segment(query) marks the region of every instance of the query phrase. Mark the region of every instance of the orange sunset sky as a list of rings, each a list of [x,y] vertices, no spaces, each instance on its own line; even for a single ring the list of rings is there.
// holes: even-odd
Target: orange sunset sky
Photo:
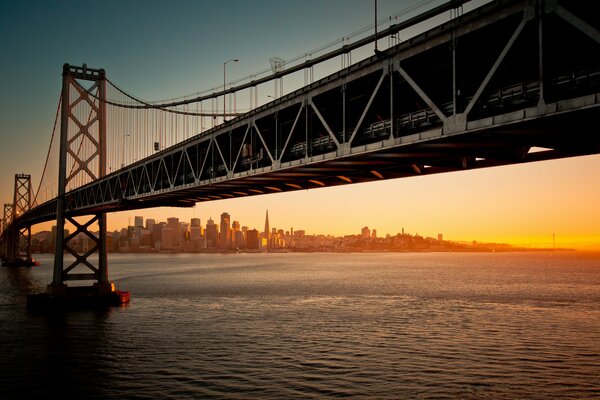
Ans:
[[[228,64],[228,77],[236,79],[269,67],[269,57],[291,58],[373,23],[373,1],[341,0],[323,2],[308,0],[300,2],[239,1],[227,12],[216,2],[184,2],[167,10],[155,2],[136,9],[134,2],[112,3],[104,7],[93,2],[83,18],[75,6],[64,11],[49,1],[33,6],[25,2],[3,2],[0,6],[0,47],[4,53],[0,68],[0,203],[12,202],[14,173],[32,173],[34,188],[38,184],[48,148],[61,85],[62,64],[68,63],[106,69],[109,79],[141,98],[153,100],[175,97],[223,84],[223,61],[237,57],[241,62]],[[407,233],[434,236],[441,232],[447,240],[462,241],[503,242],[519,245],[551,247],[554,233],[557,247],[600,250],[600,155],[534,163],[260,196],[200,203],[191,209],[162,208],[109,214],[108,230],[121,229],[137,214],[162,221],[174,215],[184,221],[194,217],[201,218],[203,226],[211,216],[216,222],[223,211],[244,225],[262,230],[268,208],[271,227],[303,229],[309,234],[358,234],[364,225],[377,230],[379,236],[398,233],[403,227]],[[417,3],[413,0],[379,0],[379,15],[384,18]],[[261,92],[260,104],[266,103],[273,87],[272,83]],[[136,15],[125,25],[120,19],[122,15]],[[34,231],[50,228],[51,223],[34,226]],[[241,98],[237,107],[248,107]],[[286,93],[294,83],[286,81]],[[319,14],[310,10],[318,6]],[[361,59],[357,53],[352,61]],[[72,32],[87,32],[83,36]]]

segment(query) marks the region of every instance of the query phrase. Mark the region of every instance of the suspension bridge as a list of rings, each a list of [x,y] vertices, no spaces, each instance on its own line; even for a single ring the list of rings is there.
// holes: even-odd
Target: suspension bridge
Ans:
[[[68,292],[67,281],[91,281],[90,291],[113,293],[108,274],[106,247],[106,213],[162,206],[191,207],[200,202],[448,172],[600,153],[600,135],[596,134],[600,97],[600,22],[590,2],[549,0],[496,0],[463,14],[463,0],[448,2],[409,19],[394,23],[375,33],[315,57],[309,57],[290,64],[276,59],[271,72],[190,97],[154,102],[142,100],[112,83],[104,70],[65,64],[62,76],[63,84],[50,148],[39,187],[33,192],[30,175],[16,174],[13,203],[5,204],[1,240],[3,261],[10,266],[31,263],[31,225],[56,219],[56,245],[53,277],[47,296],[61,296]],[[406,40],[400,40],[401,33],[449,12],[453,17]],[[313,66],[338,58],[342,61],[338,71],[314,81]],[[96,244],[84,254],[77,253],[68,243],[79,234],[85,234]],[[272,83],[279,92],[269,103],[258,106],[258,89]],[[285,94],[282,81],[294,74],[304,74],[304,86]],[[236,98],[249,97],[251,109],[243,113],[236,112]],[[352,54],[370,46],[370,56],[352,64]],[[65,237],[65,223],[74,224],[76,230]],[[91,225],[98,225],[98,234],[90,232]],[[69,253],[74,261],[66,262],[64,254]]]

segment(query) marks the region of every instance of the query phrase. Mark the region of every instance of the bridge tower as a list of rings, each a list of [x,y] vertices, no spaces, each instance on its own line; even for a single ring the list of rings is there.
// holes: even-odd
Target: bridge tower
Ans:
[[[106,175],[106,122],[105,85],[106,81],[104,69],[88,69],[85,63],[81,68],[65,64],[63,68],[59,165],[57,207],[56,213],[57,217],[53,281],[48,287],[48,294],[64,294],[67,289],[66,281],[85,280],[94,282],[90,290],[101,295],[114,292],[114,286],[108,279],[108,271],[106,247],[106,213],[93,214],[84,224],[75,219],[69,209],[69,202],[65,194],[68,190],[75,188],[75,182],[96,180]],[[93,242],[93,246],[81,255],[73,241],[81,233]],[[75,231],[65,236],[65,225],[67,221],[75,226]],[[75,260],[70,265],[65,265],[65,252],[73,256]],[[92,233],[91,228],[95,222],[98,227],[98,235]],[[83,142],[88,150],[84,155],[79,152]],[[91,258],[97,252],[97,261]],[[87,89],[79,82],[84,80]],[[66,170],[69,161],[69,171]]]
[[[3,237],[3,247],[2,252],[4,261],[2,265],[13,266],[26,266],[39,265],[32,260],[31,243],[31,225],[19,225],[15,223],[19,217],[31,209],[31,176],[24,174],[16,174],[14,184],[13,204],[4,204],[4,212],[2,224],[4,228]]]
[[[28,211],[31,207],[31,175],[21,174],[15,174],[13,205],[12,208],[12,221],[15,221],[21,215]],[[31,226],[18,227],[15,225],[13,226],[14,232],[8,237],[13,241],[9,240],[9,246],[8,257],[15,260],[24,257],[28,263],[32,261],[31,250]]]
[[[12,221],[13,213],[12,208],[13,210],[13,203],[4,203],[3,214],[1,236],[2,240],[0,242],[1,247],[0,250],[0,254],[3,261],[8,260],[8,250],[9,246],[8,241],[9,234],[8,229]]]

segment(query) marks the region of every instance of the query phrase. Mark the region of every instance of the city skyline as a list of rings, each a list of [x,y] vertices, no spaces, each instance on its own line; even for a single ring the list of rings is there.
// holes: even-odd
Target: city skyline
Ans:
[[[372,23],[372,2],[331,1],[325,4],[300,2],[283,4],[233,2],[240,13],[226,13],[218,5],[183,2],[182,6],[165,11],[159,2],[148,2],[134,11],[135,5],[109,1],[102,7],[93,5],[84,18],[77,7],[63,7],[46,2],[6,3],[0,4],[0,43],[9,62],[0,65],[0,83],[4,89],[0,95],[0,168],[4,173],[0,178],[1,202],[11,202],[14,173],[32,174],[34,185],[39,181],[50,137],[60,89],[60,70],[64,62],[106,69],[108,77],[144,99],[169,98],[222,84],[223,62],[235,57],[239,62],[228,65],[227,76],[236,79],[269,66],[269,58],[277,56],[287,59],[315,48]],[[472,236],[487,241],[534,245],[551,244],[553,233],[570,247],[582,249],[600,249],[600,212],[596,206],[600,200],[600,188],[593,183],[600,168],[600,155],[534,163],[328,188],[201,203],[194,209],[156,209],[148,212],[151,218],[173,215],[181,219],[190,219],[196,214],[217,214],[214,210],[227,209],[259,227],[258,210],[268,208],[287,226],[303,224],[307,230],[337,235],[352,233],[364,226],[363,220],[373,221],[381,233],[391,233],[400,224],[411,230],[434,236],[440,229],[449,238],[468,241]],[[124,12],[131,12],[139,17],[132,35],[102,30],[106,25],[121,26],[117,18]],[[413,5],[414,1],[379,0],[379,12],[383,18]],[[135,212],[108,214],[108,228],[123,225]],[[259,104],[270,101],[274,88],[270,85],[260,93]],[[198,40],[226,24],[231,29],[209,40]],[[70,31],[72,24],[89,34],[74,38]],[[248,109],[247,99],[238,96],[238,109]],[[176,22],[167,29],[150,21]],[[32,227],[34,232],[47,229],[50,223]],[[321,8],[317,16],[309,10],[316,4]],[[285,81],[285,93],[295,82]],[[97,40],[94,46],[88,45],[89,36]],[[305,30],[306,21],[311,21],[313,29]],[[353,54],[353,62],[361,58],[359,54]],[[323,69],[318,77],[326,76],[328,71]],[[89,23],[89,17],[103,23]],[[338,59],[333,66],[339,69]],[[268,45],[248,46],[255,43]]]
[[[138,215],[128,219],[127,225],[109,230],[111,251],[137,252],[141,250],[186,252],[209,251],[227,251],[244,250],[275,251],[281,249],[296,249],[295,241],[300,239],[302,249],[315,238],[326,238],[330,240],[347,239],[351,241],[355,239],[370,243],[373,250],[388,251],[381,245],[390,244],[389,239],[400,238],[415,238],[426,242],[428,247],[401,247],[401,251],[421,251],[425,250],[442,251],[495,251],[571,249],[559,237],[557,242],[556,234],[552,234],[549,242],[542,245],[516,245],[508,243],[483,241],[473,237],[468,240],[453,240],[445,237],[443,231],[433,235],[422,235],[417,231],[409,232],[400,226],[396,232],[380,234],[375,226],[366,225],[355,231],[340,235],[325,234],[320,232],[312,232],[292,227],[282,229],[276,226],[270,228],[269,211],[265,209],[264,229],[254,226],[249,226],[237,220],[232,219],[230,214],[226,211],[220,213],[220,218],[215,220],[211,215],[205,219],[194,217],[186,221],[175,217],[167,217],[162,221]],[[54,239],[55,225],[48,230],[37,232],[34,236],[47,233]],[[41,248],[47,252],[53,252],[53,247],[47,244]],[[320,243],[322,248],[332,250],[331,244]],[[80,239],[87,239],[84,234],[80,234]],[[351,243],[349,247],[351,252],[355,244]],[[334,245],[338,247],[343,244],[339,242]],[[205,221],[204,228],[201,221]],[[344,243],[342,247],[349,245]]]

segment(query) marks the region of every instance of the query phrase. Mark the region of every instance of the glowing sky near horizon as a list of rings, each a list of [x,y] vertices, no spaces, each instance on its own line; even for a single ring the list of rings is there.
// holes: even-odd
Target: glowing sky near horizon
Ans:
[[[31,173],[36,186],[42,171],[60,91],[62,66],[65,62],[105,69],[110,78],[125,89],[144,99],[171,98],[219,85],[222,81],[223,61],[238,57],[241,62],[228,65],[228,77],[235,79],[269,67],[269,57],[277,56],[287,59],[337,39],[373,22],[373,2],[368,0],[298,1],[239,1],[219,2],[177,1],[166,3],[158,1],[105,1],[101,2],[47,1],[0,2],[0,202],[11,202],[14,173]],[[109,230],[120,228],[136,215],[163,220],[172,215],[186,221],[195,215],[205,223],[209,216],[216,220],[224,210],[244,225],[261,228],[268,208],[272,226],[287,230],[291,227],[313,233],[342,235],[358,233],[363,226],[377,229],[379,235],[394,234],[403,228],[408,232],[431,236],[443,233],[446,239],[506,242],[518,244],[551,246],[553,232],[559,246],[600,249],[600,186],[598,182],[600,155],[560,160],[287,193],[201,203],[192,209],[174,209],[164,208],[109,214]],[[414,4],[416,0],[379,0],[379,16],[391,15]],[[262,93],[261,104],[267,101],[267,92]]]

